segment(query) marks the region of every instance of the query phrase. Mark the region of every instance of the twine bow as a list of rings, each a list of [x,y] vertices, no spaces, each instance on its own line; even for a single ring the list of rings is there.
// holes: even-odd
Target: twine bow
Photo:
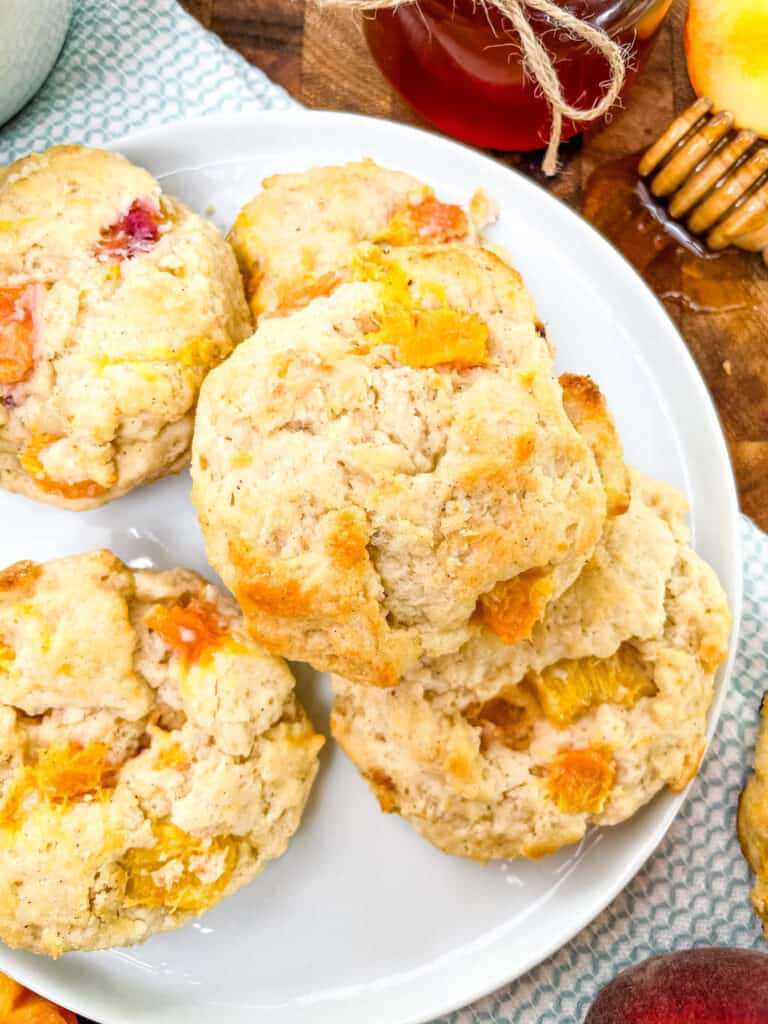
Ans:
[[[496,10],[508,19],[519,37],[524,67],[538,85],[551,110],[552,118],[551,132],[542,165],[545,175],[552,176],[557,172],[559,147],[562,137],[562,124],[564,117],[580,122],[589,122],[602,118],[617,100],[625,80],[626,60],[624,49],[606,33],[574,15],[550,0],[478,0],[479,7]],[[564,97],[554,61],[528,20],[528,11],[541,13],[572,36],[582,40],[604,57],[609,67],[609,77],[601,96],[591,107],[580,107],[568,103]],[[321,6],[344,7],[364,12],[390,9],[419,0],[315,0]]]

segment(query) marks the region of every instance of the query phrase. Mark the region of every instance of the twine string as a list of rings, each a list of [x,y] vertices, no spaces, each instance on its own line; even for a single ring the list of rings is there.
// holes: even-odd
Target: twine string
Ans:
[[[625,80],[626,58],[623,48],[605,32],[557,5],[553,0],[478,0],[480,7],[495,9],[510,21],[519,38],[524,67],[539,87],[551,111],[552,121],[550,135],[542,165],[545,175],[552,176],[557,172],[563,120],[567,118],[580,122],[590,122],[603,117],[618,99]],[[601,96],[591,107],[580,107],[566,102],[554,60],[528,20],[528,12],[539,12],[574,37],[580,39],[604,57],[609,67],[609,77]],[[419,0],[315,0],[321,6],[345,7],[364,12],[392,9]]]

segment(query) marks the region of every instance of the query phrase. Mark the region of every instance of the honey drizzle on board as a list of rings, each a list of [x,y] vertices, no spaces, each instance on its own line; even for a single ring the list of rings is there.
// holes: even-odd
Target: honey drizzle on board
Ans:
[[[671,221],[663,204],[654,200],[638,176],[640,152],[599,165],[588,178],[583,193],[582,213],[637,269],[671,314],[709,387],[719,413],[738,480],[742,510],[765,526],[768,462],[768,269],[761,254],[729,249],[717,254],[709,253],[679,225]]]
[[[718,317],[730,314],[749,314],[757,316],[767,337],[768,334],[768,271],[760,254],[731,249],[711,253],[679,223],[670,216],[664,203],[653,198],[637,170],[640,152],[600,165],[591,173],[585,188],[581,212],[632,264],[673,314],[683,311],[699,316]]]
[[[716,253],[709,252],[702,243],[669,215],[664,204],[653,197],[644,181],[639,178],[637,167],[641,152],[602,164],[593,171],[587,182],[582,203],[582,214],[613,243],[641,274],[663,302],[682,305],[687,311],[699,314],[717,314],[747,312],[762,314],[768,323],[768,307],[745,296],[743,301],[735,301],[722,294],[722,280],[737,281],[755,275],[755,265],[761,263],[760,255],[729,249]]]
[[[653,198],[637,173],[640,152],[598,165],[585,182],[581,213],[629,260],[660,299],[679,328],[706,381],[716,405],[737,472],[743,512],[765,524],[764,482],[768,459],[768,267],[762,255],[731,248],[715,254],[704,249],[702,243],[669,218],[664,204]]]

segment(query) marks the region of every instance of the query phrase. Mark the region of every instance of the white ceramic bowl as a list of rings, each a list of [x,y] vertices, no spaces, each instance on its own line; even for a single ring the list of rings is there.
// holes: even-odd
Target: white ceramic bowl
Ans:
[[[54,65],[64,41],[74,7],[74,0],[0,0],[0,126],[17,113],[38,90]]]

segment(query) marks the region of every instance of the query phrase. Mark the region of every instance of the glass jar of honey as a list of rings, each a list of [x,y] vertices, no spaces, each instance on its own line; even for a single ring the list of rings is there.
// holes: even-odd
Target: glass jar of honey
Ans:
[[[416,112],[440,130],[473,145],[504,150],[529,150],[544,147],[550,136],[551,112],[535,81],[523,70],[518,34],[499,10],[478,0],[415,0],[365,16],[364,28],[369,48],[385,76]],[[557,5],[606,32],[627,50],[627,72],[624,91],[639,70],[671,4],[671,0],[556,0]],[[583,41],[573,38],[547,16],[528,8],[527,19],[552,57],[566,101],[581,108],[589,108],[601,98],[610,74],[606,59]],[[584,126],[565,119],[561,138],[566,139],[581,131]]]

